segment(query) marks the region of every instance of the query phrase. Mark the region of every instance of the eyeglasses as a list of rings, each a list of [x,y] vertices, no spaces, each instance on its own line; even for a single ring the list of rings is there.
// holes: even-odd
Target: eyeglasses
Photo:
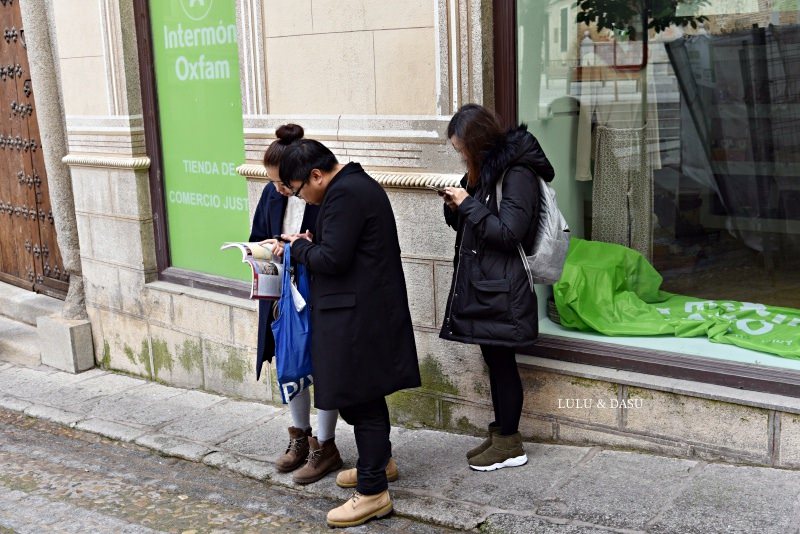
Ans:
[[[302,189],[307,182],[308,181],[303,181],[305,182],[302,182],[300,187],[296,190],[290,187],[289,188],[292,193],[293,197],[300,197],[300,193]]]

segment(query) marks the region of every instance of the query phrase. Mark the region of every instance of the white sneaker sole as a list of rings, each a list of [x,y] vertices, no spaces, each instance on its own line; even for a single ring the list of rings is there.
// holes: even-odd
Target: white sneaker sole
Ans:
[[[470,468],[477,471],[491,471],[507,467],[516,467],[524,465],[528,462],[527,454],[523,454],[523,455],[505,460],[504,462],[494,464],[486,466],[469,465]]]

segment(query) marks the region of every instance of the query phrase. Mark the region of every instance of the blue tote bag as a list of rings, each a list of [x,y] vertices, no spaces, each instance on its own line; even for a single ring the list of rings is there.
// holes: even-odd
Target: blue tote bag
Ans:
[[[312,373],[311,348],[310,313],[309,306],[301,301],[302,307],[299,311],[295,301],[297,291],[307,303],[309,296],[309,277],[305,266],[301,264],[291,267],[290,246],[287,242],[284,249],[284,264],[281,296],[277,303],[278,317],[272,322],[272,330],[275,342],[277,377],[281,392],[283,403],[287,403],[296,395],[311,385],[313,381]],[[291,279],[293,269],[297,285],[295,292]]]

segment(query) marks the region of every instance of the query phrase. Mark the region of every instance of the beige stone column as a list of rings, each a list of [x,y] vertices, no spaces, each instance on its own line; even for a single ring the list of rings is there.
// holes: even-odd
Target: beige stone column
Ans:
[[[25,0],[20,3],[32,80],[37,107],[37,114],[51,203],[57,235],[57,241],[62,256],[65,270],[70,274],[68,292],[62,312],[64,319],[87,319],[83,281],[79,251],[79,243],[70,171],[68,166],[61,161],[68,153],[64,112],[58,76],[59,69],[54,54],[53,40],[54,30],[50,11],[51,3],[44,0]]]

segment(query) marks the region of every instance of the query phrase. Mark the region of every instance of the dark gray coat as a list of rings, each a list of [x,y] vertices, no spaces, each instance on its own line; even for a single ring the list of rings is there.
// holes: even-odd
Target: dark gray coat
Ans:
[[[314,241],[298,240],[292,247],[292,259],[308,266],[311,273],[312,356],[315,386],[315,407],[322,409],[336,409],[374,400],[399,390],[421,386],[420,377],[395,220],[389,200],[383,188],[356,163],[348,163],[330,182],[319,210]]]
[[[510,347],[519,350],[529,349],[538,335],[538,314],[536,297],[530,287],[517,246],[521,242],[526,252],[530,252],[535,236],[539,207],[539,188],[536,173],[548,181],[552,180],[554,171],[536,139],[522,126],[507,133],[504,140],[487,153],[482,162],[479,182],[475,188],[468,189],[470,196],[463,201],[455,213],[445,206],[445,217],[448,224],[457,230],[456,251],[454,262],[454,274],[440,337],[458,342]],[[504,175],[500,210],[496,202],[496,183]],[[461,186],[467,185],[465,176]]]

